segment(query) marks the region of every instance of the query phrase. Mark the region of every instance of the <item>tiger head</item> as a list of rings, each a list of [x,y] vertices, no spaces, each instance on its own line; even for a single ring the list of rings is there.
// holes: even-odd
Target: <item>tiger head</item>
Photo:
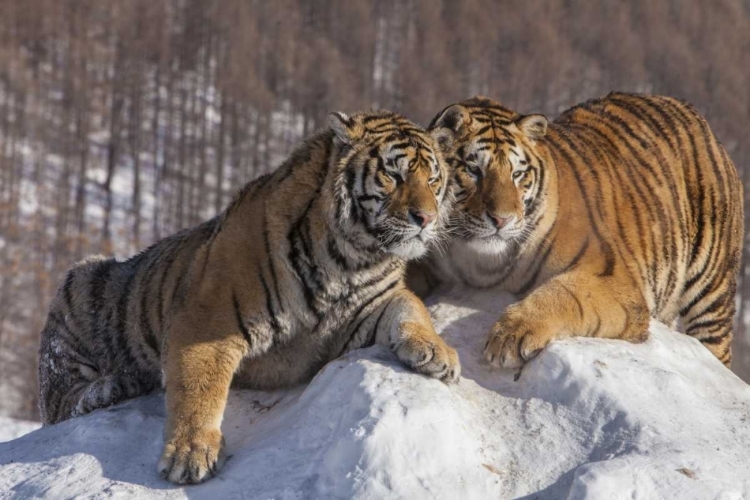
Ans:
[[[478,251],[489,253],[501,252],[511,240],[523,241],[533,228],[541,210],[545,168],[539,149],[540,142],[546,134],[548,121],[544,116],[536,114],[524,116],[514,112],[487,98],[476,97],[447,107],[434,118],[429,129],[438,142],[446,160],[452,169],[451,190],[455,198],[450,224],[453,234]]]
[[[339,112],[329,114],[329,126],[334,135],[336,173],[334,183],[335,218],[339,225],[359,247],[367,246],[372,251],[386,251],[406,259],[412,259],[424,255],[429,247],[442,233],[441,229],[447,219],[450,203],[447,195],[448,169],[434,139],[424,130],[398,114],[384,111],[360,113],[350,116]]]

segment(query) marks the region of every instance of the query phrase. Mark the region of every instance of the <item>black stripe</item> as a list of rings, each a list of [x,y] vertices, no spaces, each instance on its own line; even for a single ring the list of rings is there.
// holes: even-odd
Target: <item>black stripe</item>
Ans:
[[[282,301],[280,295],[278,279],[275,267],[274,258],[271,249],[268,226],[266,217],[264,217],[264,230],[263,234],[264,238],[264,243],[269,266],[271,273],[271,278],[274,292],[280,313],[284,310]]]
[[[658,247],[652,232],[646,229],[651,225],[644,227],[640,217],[645,212],[645,216],[650,216],[650,222],[654,222],[653,214],[649,209],[653,200],[653,193],[650,192],[648,198],[643,192],[640,182],[642,180],[647,190],[651,191],[648,182],[641,176],[636,176],[637,169],[633,168],[631,162],[627,162],[627,167],[622,169],[630,181],[630,185],[634,187],[643,200],[642,206],[645,210],[634,210],[635,217],[634,221],[637,227],[642,250],[648,253],[649,247],[643,238],[644,233],[651,236],[651,251]],[[633,160],[644,166],[644,160],[638,156],[625,137],[610,123],[600,118],[596,123],[602,124],[623,144],[627,147]],[[654,289],[656,282],[656,272],[657,259],[652,257],[650,266],[646,265],[648,280]],[[576,144],[569,140],[565,135],[561,134],[562,139],[566,141],[571,149],[584,160],[584,164],[589,164],[587,154],[578,149]],[[617,152],[621,151],[619,144],[615,143],[605,134],[601,133],[598,129],[591,127],[592,131],[607,140]],[[659,218],[658,222],[662,227],[663,234],[668,234],[669,229],[663,226],[663,220]],[[598,186],[602,186],[596,173],[596,169],[589,169],[594,175]],[[627,161],[621,153],[619,160]],[[601,276],[611,275],[606,270]],[[598,211],[603,212],[600,206]],[[617,219],[619,214],[614,214]],[[597,117],[604,118],[609,116]]]
[[[106,297],[105,293],[110,276],[114,261],[108,260],[96,263],[96,267],[92,270],[92,275],[90,283],[91,298],[92,302],[90,311],[91,325],[91,330],[95,338],[101,338],[106,331],[108,323],[107,318],[103,318]],[[110,350],[109,355],[116,356],[116,350]]]
[[[367,301],[360,305],[356,311],[352,316],[354,318],[358,318],[366,308],[370,306],[374,301],[388,293],[400,283],[401,277],[393,281],[380,291],[373,294]]]
[[[590,239],[588,236],[579,250],[570,262],[561,270],[560,274],[564,273],[574,268],[579,262],[584,255],[589,245]]]
[[[696,227],[696,233],[692,243],[693,247],[689,254],[689,262],[688,271],[689,273],[695,258],[700,254],[699,247],[695,243],[702,241],[703,225],[704,215],[703,211],[704,199],[703,177],[698,156],[698,150],[692,133],[690,133],[689,120],[680,107],[669,101],[665,101],[673,113],[675,118],[679,121],[689,141],[692,154],[692,158],[693,172],[696,176],[696,182],[698,185],[698,196],[695,204],[690,203],[694,218],[693,222]],[[695,274],[701,274],[708,262],[707,258],[701,270],[695,272]],[[690,173],[690,168],[685,170]]]
[[[629,179],[629,184],[636,189],[615,190],[613,194],[616,198],[620,193],[628,198],[630,206],[636,207],[637,205],[631,191],[635,191],[642,202],[642,206],[648,207],[652,196],[643,192],[638,182],[639,176],[634,175],[634,169],[630,168],[623,169],[612,163],[612,158],[600,156],[598,143],[592,143],[586,139],[586,134],[580,133],[581,131],[593,134],[601,141],[605,142],[615,151],[619,150],[619,146],[608,136],[590,123],[583,125],[571,122],[567,126],[571,128],[575,127],[579,129],[578,139],[584,143],[590,145],[588,149],[592,151],[601,164],[607,166],[610,174],[621,186],[628,184],[622,179],[623,172]],[[637,233],[643,256],[648,260],[648,254],[649,248],[656,248],[653,232],[645,230],[640,218],[641,214],[639,210],[633,210],[633,221],[637,228]],[[620,237],[624,246],[629,252],[632,259],[638,258],[630,242],[621,218],[618,213],[614,215]],[[650,287],[654,280],[651,276],[652,268],[646,263],[641,266],[645,274],[645,281]],[[626,259],[621,248],[617,245],[616,249],[621,258]],[[650,235],[651,247],[646,244],[644,234]],[[627,274],[634,285],[639,286],[635,281],[635,277]],[[599,118],[596,114],[594,123],[598,123]]]
[[[154,266],[160,261],[152,255],[151,259],[144,270],[140,273],[141,277],[142,290],[140,304],[140,329],[143,334],[144,342],[153,350],[156,357],[160,355],[153,327],[151,323],[151,311],[149,307],[150,302],[149,298],[153,283],[151,271]]]
[[[719,361],[725,364],[729,364],[731,361],[732,357],[731,348],[731,344],[727,344],[724,354],[719,357]]]
[[[233,306],[238,327],[243,336],[248,344],[248,345],[252,350],[253,344],[252,339],[249,331],[242,318],[239,302],[237,296],[235,292],[233,292],[232,295]]]
[[[350,340],[357,337],[357,333],[362,325],[370,316],[369,315],[364,317],[356,324],[356,325],[352,330],[352,332],[350,336]]]
[[[64,283],[62,287],[62,292],[68,318],[77,325],[82,326],[78,319],[77,313],[73,299],[72,292],[72,287],[73,285],[75,268],[68,272]]]
[[[301,283],[302,289],[308,309],[312,311],[321,319],[320,313],[315,306],[315,297],[313,288],[313,284],[308,281],[307,274],[303,269],[303,264],[301,261],[300,251],[297,244],[297,239],[296,235],[290,231],[288,238],[290,246],[290,251],[288,255],[288,259],[299,282]]]
[[[315,253],[314,243],[311,236],[310,217],[305,217],[302,222],[297,234],[298,238],[302,245],[303,254],[300,256],[305,259],[305,263],[308,268],[308,275],[314,282],[316,288],[320,290],[324,289],[323,277],[322,277],[317,263],[317,259]]]
[[[116,354],[124,358],[125,369],[133,368],[137,366],[137,362],[132,353],[127,339],[129,330],[128,324],[129,310],[129,306],[132,290],[132,285],[136,277],[136,273],[133,268],[120,291],[120,296],[117,305],[117,326],[115,331],[111,332],[111,340],[115,341],[114,346]]]
[[[683,289],[684,292],[689,292],[693,287],[700,279],[705,277],[707,275],[696,273],[687,280]]]
[[[625,314],[625,324],[622,330],[623,335],[624,334],[629,330],[632,320],[631,322],[630,312],[629,311],[624,305],[620,304]]]
[[[93,346],[89,339],[83,340],[77,335],[75,331],[68,327],[65,317],[58,311],[50,311],[48,322],[44,329],[51,328],[58,331],[60,335],[68,345],[75,343],[75,349],[71,346],[67,351],[63,351],[68,355],[72,355],[78,361],[85,362],[84,364],[90,364],[95,362],[100,358],[94,355],[90,349]],[[49,324],[51,319],[56,325],[54,328]],[[100,369],[95,366],[98,371]]]
[[[692,332],[696,330],[709,330],[717,326],[724,326],[728,323],[731,322],[731,318],[723,317],[722,318],[699,321],[699,322],[692,323],[686,328],[686,332],[688,335],[692,335],[691,331]]]
[[[697,293],[690,302],[680,309],[680,313],[679,311],[680,316],[685,316],[697,303],[703,299],[703,295],[699,293]]]
[[[358,347],[360,348],[365,348],[374,345],[376,339],[379,326],[381,320],[385,312],[388,308],[393,300],[392,296],[385,304],[382,309],[377,319],[373,328],[372,328],[368,337],[363,344]],[[355,332],[359,329],[359,324],[356,330],[355,328]],[[342,352],[340,355],[344,353]]]
[[[392,150],[401,149],[405,149],[409,147],[413,147],[413,144],[409,141],[403,141],[405,142],[401,142],[390,144],[390,149]],[[398,157],[403,157],[408,156],[404,154]],[[393,138],[395,139],[398,138],[402,138],[397,136]]]
[[[365,195],[357,197],[357,201],[361,203],[367,201],[382,201],[383,197],[382,196],[374,195]]]
[[[571,129],[577,129],[577,133],[576,137],[588,150],[592,152],[602,167],[607,169],[610,177],[609,182],[613,179],[620,185],[624,186],[627,184],[623,177],[623,170],[626,170],[628,177],[632,177],[632,172],[627,171],[630,169],[623,169],[613,163],[613,159],[610,155],[604,156],[600,153],[601,145],[599,141],[604,142],[613,149],[617,150],[618,146],[608,136],[598,129],[588,124],[568,123],[567,127]],[[639,216],[639,211],[634,210],[634,222],[636,223],[642,248],[646,249],[646,244],[642,237],[644,232],[642,223]],[[633,195],[631,190],[626,189],[612,191],[615,197],[621,194],[628,198],[629,205],[633,207],[638,206]],[[635,191],[643,204],[647,203],[649,198],[645,195],[633,179],[629,179],[629,184],[636,188]],[[626,245],[628,242],[620,217],[615,217],[621,230],[620,235]],[[595,138],[588,138],[586,134],[593,134]],[[632,248],[628,247],[632,254]]]
[[[530,280],[527,281],[522,288],[518,292],[519,295],[523,296],[533,287],[550,254],[554,245],[554,240],[547,243],[547,247],[541,258],[537,260],[536,267],[535,271]],[[543,239],[545,242],[547,236],[554,228],[554,225]]]
[[[372,167],[372,161],[367,161],[365,164],[363,169],[361,169],[361,182],[360,184],[361,194],[364,195],[367,193],[367,188],[366,184],[367,180],[372,173],[373,168]]]
[[[482,127],[473,134],[475,136],[479,136],[485,134],[491,128],[491,124],[489,124]],[[485,140],[483,139],[490,140],[487,138],[483,138],[479,140]]]
[[[595,337],[596,335],[599,331],[601,327],[601,319],[598,313],[594,313],[597,321],[596,326],[593,331],[589,333],[588,337]]]
[[[362,118],[363,124],[368,124],[371,122],[379,120],[384,120],[388,125],[394,124],[394,121],[398,119],[398,115],[394,113],[384,113],[382,114],[379,113],[368,115]],[[350,125],[353,123],[350,117],[349,124]]]
[[[179,251],[167,248],[164,253],[168,253],[164,270],[159,282],[158,289],[158,296],[156,304],[157,311],[158,329],[163,332],[164,324],[165,309],[164,290],[167,282],[173,265],[179,255]]]
[[[718,267],[725,263],[726,259],[720,259],[723,247],[718,243],[721,236],[721,230],[724,225],[719,223],[717,219],[719,214],[724,215],[722,208],[726,206],[726,185],[722,169],[714,153],[715,140],[708,129],[704,120],[699,116],[695,116],[703,135],[705,149],[707,150],[711,166],[709,173],[716,176],[721,189],[717,189],[719,196],[719,200],[714,199],[712,195],[714,191],[709,189],[709,197],[711,195],[710,206],[718,209],[708,211],[712,237],[708,242],[707,270],[706,273],[710,276],[717,275]]]
[[[336,241],[334,236],[329,232],[327,236],[328,242],[328,252],[336,264],[341,268],[346,271],[350,271],[350,266],[349,262],[339,249]]]
[[[693,321],[707,314],[715,313],[718,306],[726,307],[726,302],[729,294],[729,290],[725,290],[725,291],[721,293],[710,303],[705,307],[698,313],[693,316]],[[734,300],[731,293],[730,300]],[[706,297],[701,297],[702,299]]]
[[[549,144],[553,146],[567,161],[577,184],[585,205],[591,226],[599,243],[599,246],[605,260],[604,270],[597,274],[601,277],[613,275],[615,266],[614,253],[610,244],[602,235],[595,220],[591,203],[584,184],[580,174],[575,167],[575,163],[567,151],[550,141]],[[566,142],[573,152],[577,153],[579,157],[586,161],[587,157],[581,155],[571,143],[564,133],[557,134],[562,140]]]
[[[651,153],[657,158],[655,165],[660,168],[668,186],[671,199],[668,205],[680,212],[680,218],[684,215],[677,190],[677,183],[670,164],[665,157],[660,147],[650,148]],[[675,153],[675,147],[671,141],[671,134],[667,134],[656,120],[638,105],[624,101],[613,99],[613,102],[638,120],[649,124],[652,131],[656,131],[666,141],[669,148]],[[680,231],[675,231],[672,226],[670,218],[670,229],[673,236],[669,238],[669,252],[665,260],[671,263],[675,261],[678,257],[677,239],[680,235]],[[675,272],[669,272],[664,288],[665,295],[670,296],[674,290],[677,277]],[[657,302],[662,304],[662,293],[657,291]],[[640,99],[639,104],[648,100]],[[667,267],[672,270],[674,266]]]
[[[266,308],[270,319],[271,327],[276,334],[281,333],[281,327],[278,321],[277,313],[274,308],[270,290],[266,281],[260,261],[258,264],[258,274],[263,291],[266,298]]]
[[[375,323],[373,330],[372,329],[373,334],[368,345],[372,345],[377,335],[379,325],[384,314],[392,302],[393,298],[392,296],[384,306],[379,315]]]
[[[729,336],[731,332],[727,331],[722,333],[705,338],[698,339],[702,344],[716,345],[722,343]]]
[[[360,222],[362,220],[362,216],[359,205],[355,202],[354,197],[354,189],[356,181],[356,170],[347,163],[346,170],[346,182],[347,194],[351,201],[350,206],[350,210],[348,217],[353,217]]]
[[[577,296],[566,286],[561,282],[559,282],[559,284],[573,299],[577,307],[581,320],[583,320],[584,314],[583,308],[581,303]]]
[[[592,139],[587,138],[587,134],[592,134],[600,140],[605,142],[615,149],[617,148],[616,144],[607,136],[599,130],[589,125],[582,125],[570,123],[568,127],[577,127],[579,131],[577,138],[587,149],[592,152],[601,166],[607,170],[603,173],[609,173],[608,180],[611,184],[613,178],[620,185],[625,186],[622,170],[626,171],[630,175],[629,169],[622,169],[615,165],[610,156],[603,156],[600,152],[600,144]],[[614,214],[615,221],[622,245],[629,253],[631,259],[636,259],[636,254],[620,215]],[[646,255],[648,248],[643,234],[651,234],[644,230],[639,211],[634,209],[634,217],[629,222],[635,223],[641,248]],[[617,198],[621,195],[626,197],[631,207],[638,206],[630,188],[620,190],[613,190],[612,194],[617,204]],[[644,203],[648,203],[648,198],[636,187],[635,191]],[[622,259],[627,260],[623,250],[618,245],[616,249],[618,254]],[[635,277],[628,275],[635,286],[642,286],[635,282]],[[648,268],[646,266],[646,281],[649,281]]]
[[[685,129],[690,141],[693,152],[693,167],[698,187],[698,200],[694,207],[697,211],[695,222],[697,226],[696,233],[693,243],[693,251],[690,252],[691,256],[690,267],[694,260],[701,252],[705,227],[716,227],[715,212],[709,207],[717,207],[716,203],[712,196],[712,190],[705,188],[705,173],[710,173],[711,169],[704,169],[698,157],[698,149],[693,135],[690,131],[691,125],[695,125],[695,117],[686,114],[684,105],[678,105],[669,101],[670,105]],[[707,252],[707,256],[700,270],[695,270],[696,274],[704,274],[710,266],[713,271],[712,257],[712,242],[708,242],[710,246]],[[704,209],[706,193],[710,196],[708,214]],[[709,144],[705,144],[711,157],[714,166],[716,162]]]
[[[673,118],[664,108],[663,104],[658,103],[653,99],[645,99],[642,103],[650,110],[657,114],[660,119],[665,123],[669,130],[665,132],[668,137],[674,137],[677,143],[673,150],[680,155],[681,165],[687,165],[685,150],[680,132],[688,133],[684,128],[678,127]],[[689,208],[685,206],[685,202],[689,202],[689,200],[682,198],[678,198],[679,204],[681,227],[686,228],[685,224],[688,222],[688,214]]]
[[[196,249],[188,247],[190,250],[189,256],[183,253],[184,257],[184,266],[178,276],[173,286],[170,300],[170,304],[174,304],[179,308],[185,300],[186,288],[185,284],[190,277],[190,269],[196,253]]]
[[[308,280],[308,275],[314,271],[313,256],[301,253],[300,245],[304,253],[305,242],[301,235],[302,230],[302,226],[307,218],[314,202],[316,200],[321,188],[319,185],[302,214],[291,226],[287,235],[287,239],[290,249],[288,255],[288,259],[298,280],[301,284],[307,307],[317,315],[318,319],[322,319],[322,314],[315,306],[315,297],[313,287],[314,285],[316,289],[320,288],[319,282],[311,284]],[[310,265],[305,265],[304,258],[308,261]],[[303,266],[310,270],[308,274],[303,267]]]

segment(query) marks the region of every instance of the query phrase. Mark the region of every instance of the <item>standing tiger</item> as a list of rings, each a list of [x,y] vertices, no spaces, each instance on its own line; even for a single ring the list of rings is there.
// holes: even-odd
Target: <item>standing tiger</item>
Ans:
[[[494,366],[519,367],[555,338],[586,336],[641,341],[646,339],[649,316],[675,327],[680,316],[688,334],[697,339],[728,367],[730,360],[736,286],[743,232],[742,186],[731,160],[704,120],[691,105],[666,97],[614,93],[573,107],[550,124],[543,115],[522,116],[489,99],[477,97],[445,108],[433,121],[429,130],[445,140],[445,160],[452,166],[455,203],[451,221],[455,237],[442,255],[434,255],[426,268],[428,281],[458,283],[475,287],[497,286],[525,298],[505,311],[490,331],[483,355]]]
[[[405,260],[422,255],[437,236],[449,209],[447,168],[430,135],[401,116],[387,111],[348,115],[332,112],[328,129],[303,143],[279,169],[246,185],[221,216],[168,238],[124,262],[98,257],[84,261],[70,271],[52,304],[40,345],[40,409],[44,424],[51,424],[142,394],[161,384],[166,388],[167,415],[164,452],[157,466],[162,476],[176,483],[199,483],[216,473],[223,441],[220,425],[230,386],[271,390],[307,381],[328,361],[349,350],[379,342],[388,346],[402,362],[419,372],[451,383],[460,376],[458,356],[435,332],[424,304],[404,286]]]

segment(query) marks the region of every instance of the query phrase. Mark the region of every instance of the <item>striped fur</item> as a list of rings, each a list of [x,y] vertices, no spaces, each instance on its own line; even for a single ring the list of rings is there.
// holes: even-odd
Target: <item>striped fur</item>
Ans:
[[[587,336],[641,340],[646,337],[649,316],[675,327],[680,317],[687,333],[702,342],[723,364],[730,365],[733,316],[743,230],[742,186],[731,160],[704,120],[691,105],[666,97],[614,93],[571,108],[549,125],[542,115],[522,116],[487,98],[474,98],[445,109],[430,127],[443,140],[447,160],[454,170],[455,210],[452,221],[456,237],[448,246],[447,255],[434,255],[426,269],[432,281],[444,281],[478,287],[498,286],[525,298],[503,313],[489,335],[484,357],[496,365],[518,367],[556,337]]]
[[[53,302],[40,346],[41,413],[44,424],[52,424],[164,386],[167,400],[166,446],[158,467],[162,475],[179,484],[204,481],[216,471],[222,444],[220,424],[230,383],[245,388],[274,389],[307,381],[327,362],[349,350],[379,342],[389,346],[402,361],[417,371],[449,382],[459,378],[457,354],[436,335],[424,305],[404,286],[405,259],[419,257],[437,237],[449,210],[447,168],[430,135],[402,117],[385,111],[353,115],[330,114],[330,129],[304,142],[279,169],[246,185],[221,216],[161,241],[125,262],[95,256],[71,269]]]

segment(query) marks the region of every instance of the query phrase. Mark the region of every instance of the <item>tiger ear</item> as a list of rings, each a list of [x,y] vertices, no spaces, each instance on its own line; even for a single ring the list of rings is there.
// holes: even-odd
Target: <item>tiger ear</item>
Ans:
[[[342,112],[330,112],[328,115],[328,126],[335,134],[338,139],[345,144],[351,144],[351,143],[361,139],[364,135],[364,128],[361,122],[355,118],[348,115]]]
[[[446,108],[437,115],[431,122],[428,128],[429,132],[436,141],[443,152],[446,152],[468,124],[471,118],[467,109],[461,105],[455,104]]]
[[[547,130],[548,122],[547,118],[543,115],[539,114],[530,114],[522,117],[516,121],[516,123],[520,130],[528,137],[533,140],[542,139],[545,135]]]

